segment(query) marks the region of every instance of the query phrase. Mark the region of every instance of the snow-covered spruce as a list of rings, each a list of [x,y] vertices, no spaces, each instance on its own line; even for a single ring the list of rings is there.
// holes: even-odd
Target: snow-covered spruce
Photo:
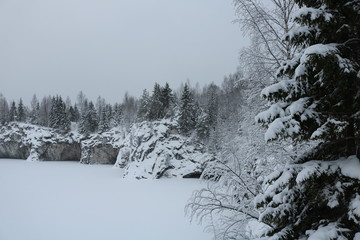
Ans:
[[[360,231],[360,164],[359,160],[355,155],[350,157],[341,159],[334,161],[310,161],[300,164],[288,164],[283,171],[275,172],[266,179],[264,186],[264,193],[257,196],[256,203],[262,211],[259,220],[273,227],[268,229],[267,234],[272,235],[272,239],[352,239],[353,234]]]
[[[301,7],[295,18],[300,27],[296,28],[285,37],[292,45],[299,48],[299,52],[290,60],[284,62],[278,72],[280,81],[262,91],[262,95],[270,101],[271,107],[257,116],[257,120],[268,126],[266,141],[289,137],[299,142],[306,140],[317,139],[323,142],[308,154],[289,164],[282,171],[272,174],[266,182],[264,193],[257,197],[257,205],[261,213],[260,220],[272,227],[265,235],[265,239],[357,239],[360,231],[359,217],[360,167],[360,131],[360,63],[359,59],[360,49],[359,25],[360,19],[360,1],[345,1],[294,0]]]
[[[121,144],[119,154],[115,166],[125,168],[124,177],[129,178],[138,178],[136,179],[147,178],[174,177],[200,177],[207,162],[211,161],[215,157],[211,154],[205,153],[202,144],[191,142],[188,138],[183,136],[178,133],[178,127],[176,121],[164,120],[159,121],[137,123],[133,125]]]

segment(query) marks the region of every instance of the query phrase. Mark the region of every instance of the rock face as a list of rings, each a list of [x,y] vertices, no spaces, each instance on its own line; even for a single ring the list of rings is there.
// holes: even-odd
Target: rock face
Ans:
[[[117,156],[119,152],[119,142],[121,139],[122,133],[123,132],[116,128],[114,128],[107,132],[90,136],[90,138],[82,141],[81,146],[82,152],[80,162],[87,164],[113,164],[116,162]]]
[[[48,160],[55,161],[79,161],[79,160],[81,156],[81,150],[80,143],[75,142],[73,143],[60,142],[58,143],[46,143],[41,146],[38,150],[39,154],[39,159],[44,161]]]
[[[177,128],[176,123],[169,120],[163,120],[161,121],[136,123],[125,133],[119,129],[115,128],[107,132],[99,134],[95,134],[85,137],[77,133],[60,134],[50,128],[41,127],[27,124],[17,123],[11,123],[5,126],[0,127],[0,158],[9,158],[26,159],[29,161],[62,161],[67,160],[78,161],[85,164],[115,164],[115,167],[124,168],[124,177],[141,179],[146,178],[178,177],[183,178],[198,178],[202,173],[206,164],[214,159],[213,155],[204,152],[203,146],[197,142],[192,142],[187,138],[177,133]]]
[[[80,135],[78,134],[71,133],[64,135],[56,133],[53,129],[26,124],[16,123],[12,123],[8,125],[0,127],[0,158],[11,158],[26,159],[30,161],[37,161],[41,160],[46,161],[75,160],[79,161],[81,153],[80,144]]]
[[[119,154],[115,166],[124,168],[124,177],[129,178],[135,178],[139,179],[146,178],[177,177],[200,177],[206,163],[214,159],[213,155],[204,152],[203,146],[198,143],[190,142],[188,138],[177,134],[177,128],[176,123],[168,120],[164,120],[156,122],[144,122],[133,125],[120,146]]]

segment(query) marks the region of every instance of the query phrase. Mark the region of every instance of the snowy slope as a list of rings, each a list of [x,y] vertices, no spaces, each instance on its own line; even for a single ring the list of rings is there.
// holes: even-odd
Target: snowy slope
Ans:
[[[141,180],[129,180],[121,178],[121,169],[113,168],[108,165],[86,165],[73,162],[27,162],[23,160],[14,160],[0,159],[0,240],[83,240],[96,240],[100,239],[113,240],[174,240],[195,239],[200,240],[211,239],[211,234],[204,233],[201,226],[190,224],[188,219],[184,217],[184,207],[192,191],[203,186],[199,180],[189,179]]]

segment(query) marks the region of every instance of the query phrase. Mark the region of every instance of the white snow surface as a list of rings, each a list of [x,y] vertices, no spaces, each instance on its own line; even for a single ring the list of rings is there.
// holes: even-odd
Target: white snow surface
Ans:
[[[184,216],[184,207],[193,190],[203,187],[203,183],[194,179],[129,180],[122,178],[121,169],[106,165],[85,165],[74,162],[28,162],[23,160],[5,159],[0,159],[0,240],[83,240],[113,239],[134,240],[158,240],[211,239],[211,233],[204,233],[201,226],[188,223],[189,219]]]

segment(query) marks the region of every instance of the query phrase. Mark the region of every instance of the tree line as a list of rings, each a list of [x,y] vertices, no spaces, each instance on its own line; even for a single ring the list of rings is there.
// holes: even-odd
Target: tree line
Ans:
[[[69,96],[64,100],[62,96],[45,96],[39,101],[36,95],[33,96],[29,106],[25,105],[20,97],[19,102],[11,101],[9,104],[6,98],[0,94],[0,124],[3,125],[14,121],[27,123],[46,127],[50,127],[64,133],[71,131],[71,125],[75,125],[80,133],[87,135],[98,132],[100,133],[119,126],[124,127],[129,127],[133,122],[150,121],[154,121],[164,119],[174,119],[178,124],[179,132],[185,135],[195,135],[197,139],[207,142],[211,134],[216,131],[219,122],[223,122],[229,116],[234,114],[235,101],[232,102],[233,109],[230,109],[230,98],[234,98],[234,92],[238,92],[238,84],[240,74],[232,74],[225,77],[221,87],[212,83],[200,89],[198,85],[194,87],[188,82],[184,84],[177,90],[173,90],[167,82],[162,86],[156,82],[150,94],[146,88],[138,99],[126,93],[121,103],[109,104],[103,97],[98,97],[95,103],[87,98],[83,92],[80,92],[77,97],[76,103],[72,104]]]

